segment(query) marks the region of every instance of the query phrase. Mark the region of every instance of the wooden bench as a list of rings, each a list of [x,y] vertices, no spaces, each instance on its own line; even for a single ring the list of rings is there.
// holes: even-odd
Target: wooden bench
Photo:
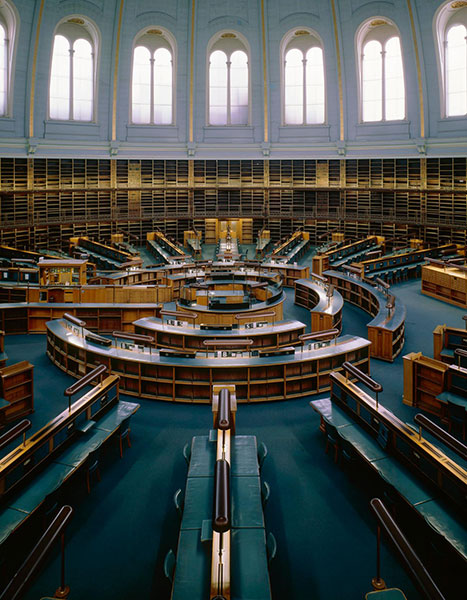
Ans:
[[[44,502],[52,494],[74,473],[85,464],[91,452],[97,449],[118,430],[122,422],[138,410],[139,404],[119,401],[118,376],[110,375],[73,403],[46,425],[0,460],[0,543],[4,543]]]
[[[467,535],[463,519],[457,512],[465,510],[465,501],[467,490],[467,471],[420,435],[415,428],[402,422],[392,413],[382,406],[357,386],[338,373],[331,373],[331,397],[323,400],[311,401],[311,406],[321,415],[321,428],[326,429],[327,424],[334,428],[339,439],[350,443],[354,451],[420,515],[424,518],[439,535],[445,538],[463,561],[467,561]],[[457,508],[451,507],[450,502],[457,504]]]

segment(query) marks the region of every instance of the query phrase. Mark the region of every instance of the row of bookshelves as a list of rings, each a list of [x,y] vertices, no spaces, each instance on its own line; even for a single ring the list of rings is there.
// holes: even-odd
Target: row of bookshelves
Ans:
[[[0,190],[30,190],[66,188],[154,187],[166,186],[245,185],[262,187],[272,185],[291,186],[344,187],[369,188],[454,189],[467,190],[467,157],[449,158],[428,158],[313,160],[166,160],[112,159],[1,158],[0,163]]]
[[[215,234],[209,238],[209,220],[184,218],[166,219],[162,218],[142,218],[133,220],[122,218],[111,221],[98,221],[90,219],[86,221],[62,224],[53,224],[20,228],[0,227],[0,243],[22,249],[65,249],[71,236],[88,236],[97,241],[108,243],[112,233],[122,233],[136,244],[144,245],[147,232],[157,229],[183,243],[183,232],[194,228],[202,234],[202,239],[209,243],[216,243]],[[369,235],[383,235],[389,247],[399,244],[402,248],[410,238],[423,239],[428,245],[437,246],[452,242],[463,245],[467,242],[465,223],[459,222],[459,229],[436,227],[429,227],[392,223],[371,223],[364,220],[325,220],[284,217],[280,218],[253,218],[253,239],[256,239],[261,228],[269,229],[273,242],[290,235],[299,227],[309,232],[312,245],[318,245],[327,240],[333,230],[344,234],[346,239],[361,239]]]

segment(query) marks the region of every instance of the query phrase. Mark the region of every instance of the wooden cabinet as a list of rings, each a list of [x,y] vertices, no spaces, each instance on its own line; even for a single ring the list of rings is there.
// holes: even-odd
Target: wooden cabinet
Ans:
[[[0,426],[4,425],[8,422],[24,416],[33,412],[33,365],[26,361],[21,361],[19,363],[0,369]]]

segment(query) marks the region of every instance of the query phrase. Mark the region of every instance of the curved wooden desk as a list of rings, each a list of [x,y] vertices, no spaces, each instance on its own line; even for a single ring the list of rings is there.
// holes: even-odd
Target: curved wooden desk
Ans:
[[[169,401],[210,403],[214,385],[235,383],[238,402],[249,402],[290,399],[324,392],[330,388],[330,371],[339,369],[343,362],[348,361],[357,365],[364,371],[369,371],[369,341],[359,337],[346,335],[336,339],[336,343],[319,343],[311,344],[301,351],[295,348],[266,351],[269,355],[248,357],[246,353],[230,352],[228,357],[221,352],[213,353],[206,358],[205,353],[186,352],[186,357],[177,356],[177,351],[164,351],[152,350],[136,351],[113,347],[108,348],[86,342],[81,331],[70,331],[63,319],[47,322],[47,353],[52,362],[68,373],[76,377],[81,376],[99,364],[106,364],[111,372],[120,376],[120,387],[122,392],[140,397]]]
[[[396,298],[394,309],[390,311],[386,308],[387,296],[371,285],[358,278],[354,278],[337,271],[326,271],[324,274],[328,279],[342,295],[345,300],[360,307],[374,317],[367,325],[368,331],[368,338],[372,343],[370,356],[392,362],[402,349],[404,344],[405,321],[406,311],[405,306]]]
[[[326,290],[323,285],[311,279],[300,279],[295,282],[295,304],[302,306],[309,309],[311,313],[311,331],[321,331],[335,328],[340,331],[342,328],[342,315],[343,299],[341,294],[335,289],[330,301],[326,295]]]
[[[203,349],[203,340],[233,340],[239,338],[247,337],[253,340],[252,349],[259,348],[278,348],[282,346],[299,344],[299,336],[305,332],[305,325],[299,321],[291,320],[282,321],[273,325],[267,324],[258,327],[256,323],[245,323],[237,328],[225,329],[216,329],[214,325],[211,329],[201,329],[199,325],[190,326],[188,323],[182,326],[167,323],[159,319],[150,317],[140,319],[134,322],[135,332],[148,335],[154,338],[155,347],[161,347],[179,349]],[[262,319],[258,322],[263,323]]]

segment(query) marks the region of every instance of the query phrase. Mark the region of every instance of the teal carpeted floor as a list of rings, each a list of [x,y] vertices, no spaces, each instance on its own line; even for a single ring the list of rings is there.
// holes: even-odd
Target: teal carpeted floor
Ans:
[[[273,531],[278,543],[277,557],[270,568],[274,600],[326,599],[335,600],[362,598],[371,588],[371,580],[375,573],[375,524],[368,507],[369,499],[378,492],[375,482],[346,472],[324,453],[324,438],[318,429],[319,418],[308,405],[309,398],[294,401],[240,406],[237,418],[238,432],[255,435],[268,446],[269,452],[261,474],[271,485],[271,496],[265,511],[267,529]],[[132,446],[120,461],[116,445],[107,451],[102,470],[102,481],[94,485],[90,497],[85,494],[84,480],[76,481],[67,498],[76,510],[67,535],[67,581],[72,589],[71,600],[169,599],[170,588],[163,575],[163,560],[168,548],[176,549],[179,523],[172,500],[174,490],[185,485],[186,467],[181,448],[196,434],[206,434],[211,425],[210,406],[177,405],[141,400],[141,408],[132,420]],[[6,348],[10,364],[25,358],[35,365],[35,413],[32,417],[34,429],[41,427],[65,407],[63,389],[73,380],[54,367],[45,356],[45,336],[6,337]],[[394,286],[393,291],[408,306],[406,341],[403,353],[416,350],[432,356],[432,331],[439,322],[460,326],[463,310],[420,295],[420,280]],[[404,419],[410,420],[415,412],[401,403],[402,381],[402,355],[392,364],[372,360],[371,374],[385,386],[381,401]],[[382,573],[388,585],[402,588],[410,600],[420,597],[403,569],[388,547],[384,545]],[[48,562],[26,597],[30,600],[53,594],[59,582],[59,561],[55,555]],[[369,315],[347,304],[344,309],[344,332],[365,335]],[[309,311],[293,305],[293,292],[288,289],[284,317],[309,321]]]

